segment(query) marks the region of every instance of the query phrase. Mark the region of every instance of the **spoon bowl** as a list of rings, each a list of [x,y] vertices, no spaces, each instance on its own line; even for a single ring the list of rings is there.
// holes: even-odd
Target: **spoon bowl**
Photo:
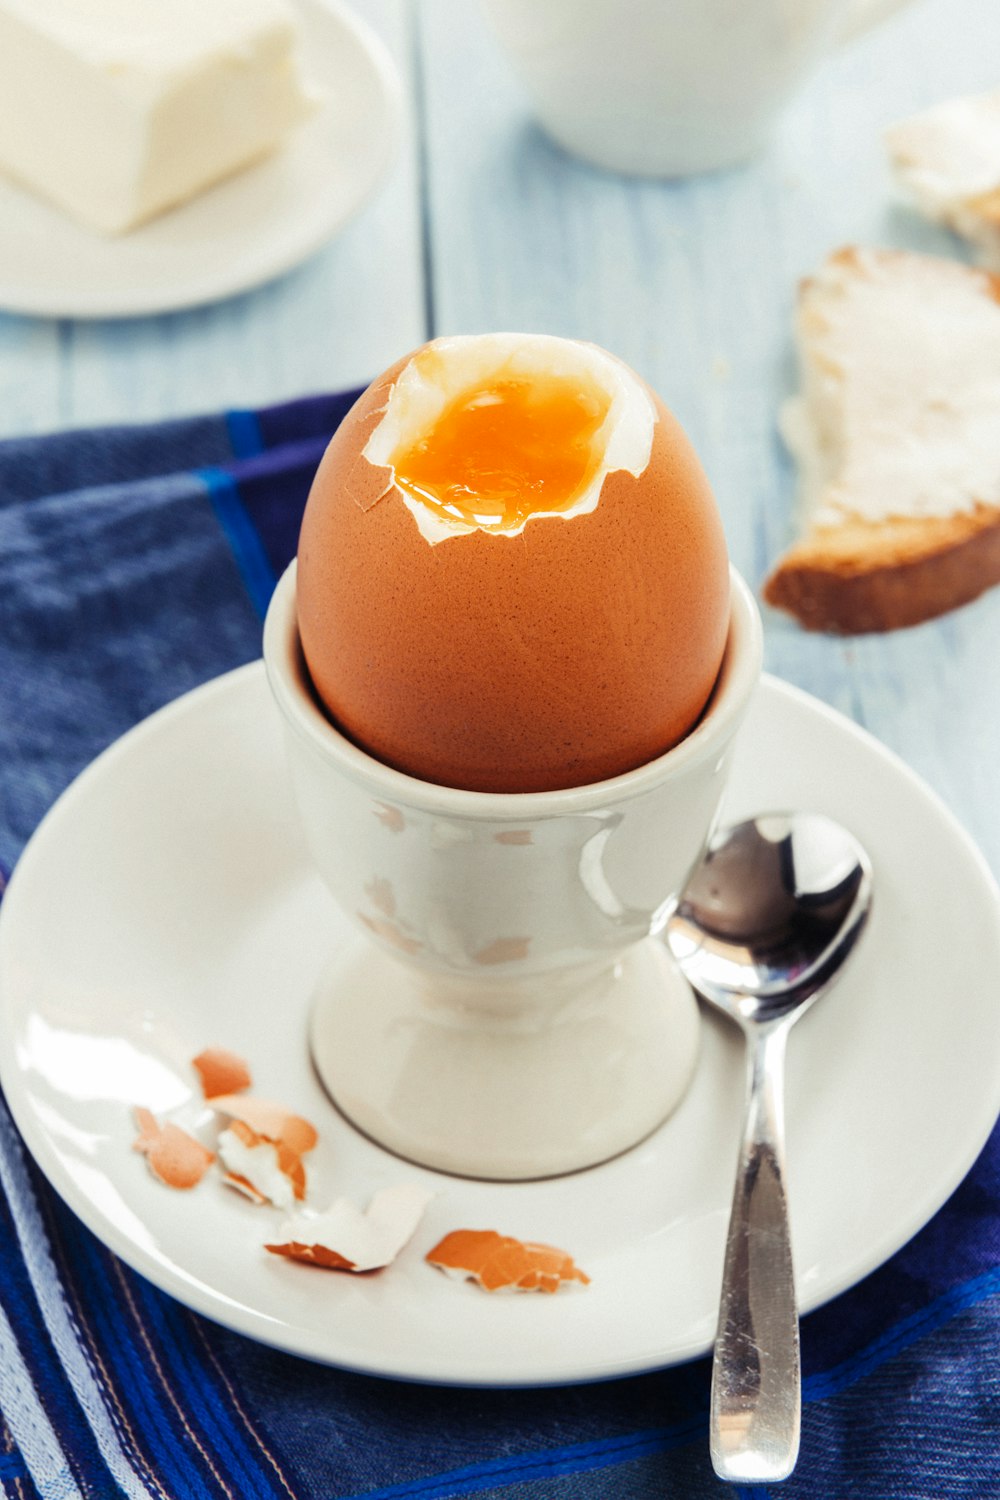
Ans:
[[[815,997],[843,963],[863,927],[870,903],[871,869],[865,852],[847,831],[824,815],[799,813],[763,815],[718,832],[682,895],[668,925],[668,942],[674,957],[698,994],[737,1019],[782,1015]]]
[[[758,1483],[785,1479],[795,1465],[799,1442],[801,1395],[798,1323],[785,1178],[783,1088],[785,1044],[790,1027],[828,987],[854,948],[866,922],[871,902],[872,872],[866,853],[846,829],[822,814],[769,813],[717,832],[668,921],[665,935],[673,956],[698,995],[738,1022],[747,1046],[747,1089],[743,1132],[726,1248],[712,1379],[710,1442],[715,1473],[730,1483]]]

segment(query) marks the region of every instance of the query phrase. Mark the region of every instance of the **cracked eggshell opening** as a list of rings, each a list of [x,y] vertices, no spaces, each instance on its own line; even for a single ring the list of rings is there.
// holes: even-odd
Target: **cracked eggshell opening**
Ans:
[[[544,517],[558,516],[564,520],[595,510],[606,476],[621,469],[638,478],[649,462],[657,413],[647,392],[627,366],[595,345],[544,335],[497,334],[444,337],[424,347],[405,364],[390,390],[383,413],[369,437],[361,456],[375,467],[387,469],[392,482],[425,540],[434,545],[455,536],[484,529],[471,524],[444,520],[395,484],[394,454],[408,449],[435,424],[448,405],[463,393],[499,380],[554,376],[593,384],[611,400],[593,445],[603,456],[593,477],[570,507],[554,512],[538,511],[515,527],[488,530],[485,535],[515,536]]]

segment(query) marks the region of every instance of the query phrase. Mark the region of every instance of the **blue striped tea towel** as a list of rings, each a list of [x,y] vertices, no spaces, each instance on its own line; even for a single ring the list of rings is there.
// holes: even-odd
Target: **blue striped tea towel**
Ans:
[[[262,1347],[201,1318],[126,1268],[64,1206],[33,1165],[0,1101],[0,1494],[21,1500],[129,1497],[140,1500],[425,1500],[475,1495],[482,1500],[699,1500],[731,1493],[712,1473],[707,1452],[708,1361],[613,1382],[539,1391],[441,1389],[394,1383],[320,1367]],[[351,393],[161,425],[75,432],[0,444],[0,865],[9,871],[48,804],[97,753],[140,718],[203,681],[259,655],[261,618],[275,579],[293,554],[308,483],[327,439],[354,397]],[[912,1500],[1000,1497],[1000,1134],[995,1134],[972,1171],[934,1221],[858,1287],[803,1320],[804,1416],[800,1465],[781,1491],[788,1500]]]

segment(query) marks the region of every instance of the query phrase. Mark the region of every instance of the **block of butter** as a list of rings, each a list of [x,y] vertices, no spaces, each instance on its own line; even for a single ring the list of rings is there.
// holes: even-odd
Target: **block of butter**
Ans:
[[[313,108],[314,98],[299,72],[297,18],[288,0],[0,0],[0,168],[88,227],[107,234],[120,233],[185,200],[270,151]]]

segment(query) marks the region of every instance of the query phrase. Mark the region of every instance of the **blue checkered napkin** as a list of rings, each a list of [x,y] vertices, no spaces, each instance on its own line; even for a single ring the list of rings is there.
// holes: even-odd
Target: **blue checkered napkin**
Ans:
[[[198,1317],[124,1267],[66,1209],[35,1170],[0,1102],[0,1493],[22,1500],[128,1496],[140,1500],[438,1500],[470,1494],[489,1500],[696,1500],[730,1493],[712,1474],[707,1455],[708,1362],[618,1382],[538,1392],[445,1390],[395,1384],[317,1367],[257,1346]],[[9,870],[46,807],[84,765],[134,722],[184,691],[259,654],[260,620],[275,578],[292,555],[308,483],[326,441],[351,402],[352,394],[151,427],[108,429],[0,444],[0,863]],[[996,1134],[972,1172],[937,1218],[890,1262],[852,1291],[804,1320],[805,1411],[800,1466],[781,1492],[790,1500],[943,1500],[1000,1497],[1000,1134]]]

